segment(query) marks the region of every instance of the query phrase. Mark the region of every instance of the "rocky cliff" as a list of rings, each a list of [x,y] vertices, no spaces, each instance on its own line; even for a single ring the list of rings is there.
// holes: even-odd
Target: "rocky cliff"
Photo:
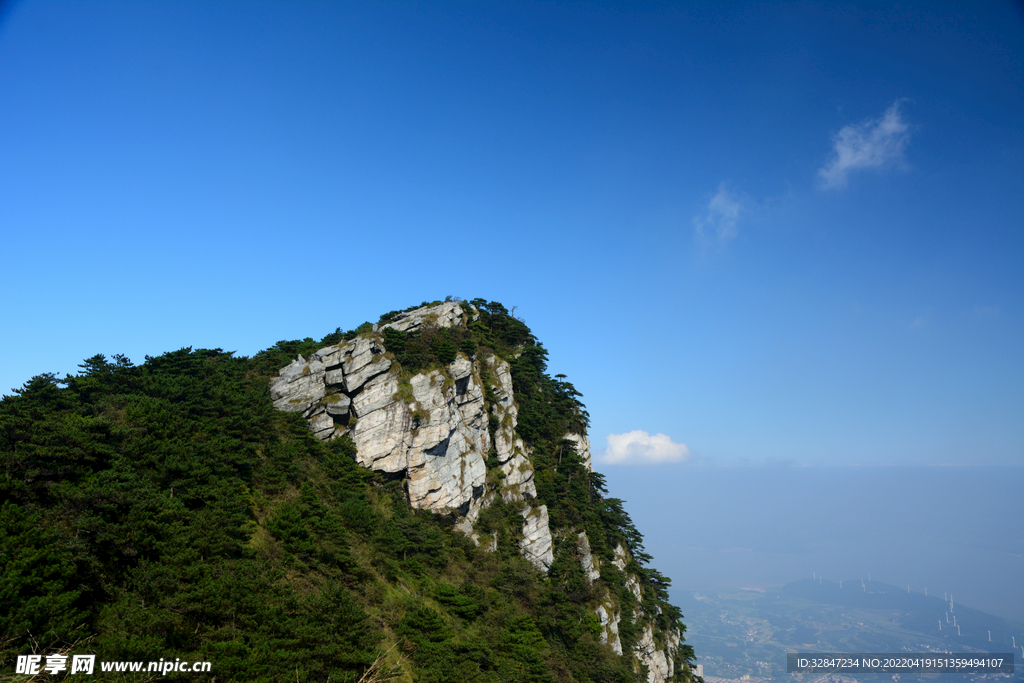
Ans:
[[[682,616],[667,598],[668,580],[648,565],[641,534],[591,463],[586,408],[565,376],[547,374],[547,351],[525,324],[499,303],[478,300],[428,303],[316,339],[285,340],[248,358],[218,349],[183,348],[134,364],[124,356],[87,358],[77,376],[39,375],[0,403],[0,554],[7,599],[0,613],[0,671],[28,659],[93,654],[101,661],[133,661],[162,653],[176,660],[213,662],[195,681],[254,683],[395,680],[404,683],[535,683],[692,681],[693,650],[681,640]]]
[[[466,324],[474,310],[466,311],[456,302],[412,310],[356,339],[319,350],[307,359],[300,356],[272,381],[271,394],[275,406],[284,411],[303,412],[317,438],[328,439],[350,434],[358,449],[358,462],[371,469],[404,475],[410,505],[440,513],[459,512],[459,527],[474,537],[473,522],[485,501],[486,458],[492,447],[489,414],[497,420],[492,443],[503,478],[500,494],[506,501],[522,502],[523,530],[522,554],[544,572],[552,563],[551,539],[546,506],[530,504],[536,498],[532,465],[521,439],[516,435],[517,413],[508,363],[490,354],[459,355],[446,366],[403,377],[383,341],[382,331],[389,328],[408,333],[427,326],[444,327]],[[489,406],[484,397],[485,380],[496,398]]]
[[[548,507],[538,499],[532,450],[519,434],[519,412],[510,360],[485,347],[471,345],[448,351],[426,367],[409,369],[398,362],[399,347],[422,334],[437,338],[441,329],[459,333],[453,338],[468,337],[481,312],[471,304],[451,301],[392,314],[385,323],[372,325],[357,336],[297,358],[271,379],[271,399],[278,410],[302,413],[316,437],[325,441],[348,435],[356,445],[358,463],[368,468],[402,476],[410,506],[457,517],[456,528],[484,547],[496,547],[496,539],[482,538],[475,527],[481,513],[498,500],[513,507],[523,519],[518,544],[522,556],[541,572],[547,573],[554,563],[554,549],[560,542],[569,545],[591,587],[601,585],[601,560],[592,553],[586,530],[551,529]],[[608,565],[616,569],[631,597],[627,620],[636,635],[632,653],[638,672],[646,667],[648,683],[673,680],[681,635],[677,627],[659,628],[643,610],[644,594],[628,548],[619,542]],[[624,654],[621,639],[623,599],[603,587],[592,609],[603,642],[619,655]],[[588,474],[593,472],[589,440],[583,430],[563,434],[559,453],[572,448]]]

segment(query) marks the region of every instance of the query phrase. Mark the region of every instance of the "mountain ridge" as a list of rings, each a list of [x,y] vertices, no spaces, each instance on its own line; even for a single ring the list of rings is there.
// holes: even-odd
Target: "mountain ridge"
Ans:
[[[681,613],[667,601],[668,579],[647,565],[641,536],[590,462],[586,411],[571,383],[546,375],[546,351],[525,325],[499,304],[478,300],[427,303],[321,339],[282,342],[250,359],[215,350],[181,349],[135,365],[122,356],[89,358],[76,376],[40,375],[0,403],[0,450],[5,462],[2,511],[7,612],[0,619],[0,655],[5,671],[17,654],[86,648],[109,658],[142,659],[157,653],[210,660],[218,680],[354,680],[382,666],[403,680],[574,681],[692,680],[693,651],[682,639]]]

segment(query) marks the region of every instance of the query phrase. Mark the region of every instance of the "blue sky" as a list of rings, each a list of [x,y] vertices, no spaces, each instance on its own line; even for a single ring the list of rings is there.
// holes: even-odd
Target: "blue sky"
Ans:
[[[8,392],[39,372],[69,372],[93,353],[124,353],[135,361],[184,346],[225,348],[249,355],[276,342],[354,327],[389,310],[450,295],[501,301],[521,315],[550,350],[551,371],[566,373],[589,405],[595,449],[626,465],[661,458],[672,471],[699,464],[882,465],[1024,465],[1024,14],[1012,3],[789,4],[440,3],[22,2],[0,12],[0,225],[3,265],[0,390]]]

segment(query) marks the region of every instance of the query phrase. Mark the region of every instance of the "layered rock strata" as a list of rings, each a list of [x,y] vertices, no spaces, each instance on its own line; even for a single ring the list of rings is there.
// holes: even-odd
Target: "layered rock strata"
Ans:
[[[478,319],[479,315],[475,308],[468,306],[468,311],[463,309],[461,302],[446,302],[437,305],[427,306],[400,313],[394,316],[390,322],[380,326],[381,329],[390,327],[403,332],[413,331],[425,325],[433,325],[437,327],[450,327]],[[377,331],[376,324],[373,331]]]
[[[368,335],[314,352],[308,359],[300,356],[271,380],[271,399],[279,410],[304,413],[315,436],[325,440],[349,433],[357,448],[357,461],[365,467],[391,473],[404,473],[410,505],[440,513],[458,512],[462,518],[456,526],[478,541],[472,529],[480,510],[491,503],[484,495],[487,474],[486,457],[492,446],[482,384],[484,375],[493,378],[494,403],[490,408],[498,423],[493,443],[502,477],[500,494],[506,502],[522,504],[523,530],[521,553],[541,571],[547,571],[554,559],[546,506],[529,504],[537,495],[530,453],[516,433],[518,412],[508,363],[489,355],[478,359],[459,354],[446,368],[418,373],[402,382],[379,331],[389,327],[407,333],[427,326],[446,327],[463,324],[478,315],[454,302],[403,312]]]

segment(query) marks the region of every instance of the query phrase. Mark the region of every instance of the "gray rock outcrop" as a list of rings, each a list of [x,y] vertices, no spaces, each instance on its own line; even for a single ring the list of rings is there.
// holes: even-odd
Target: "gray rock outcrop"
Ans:
[[[643,601],[642,589],[638,577],[632,573],[626,572],[625,579],[625,586],[633,595],[638,605],[636,611],[636,617],[643,617],[644,613],[641,605]],[[621,542],[616,545],[613,552],[615,554],[611,563],[624,573],[631,559],[628,551],[625,545]]]
[[[489,376],[496,400],[490,409],[498,423],[493,436],[500,474],[500,494],[506,503],[524,503],[522,552],[540,571],[547,571],[554,559],[546,506],[530,506],[537,494],[530,454],[516,431],[518,418],[509,363],[489,355],[476,360],[460,353],[445,369],[422,372],[402,381],[375,325],[375,332],[317,351],[307,359],[300,356],[271,380],[271,399],[279,410],[304,413],[315,436],[325,440],[349,433],[357,448],[357,461],[363,466],[381,471],[404,474],[410,505],[440,513],[457,512],[462,516],[455,526],[478,541],[472,529],[480,510],[494,499],[488,496],[486,457],[492,445],[482,379]],[[410,332],[430,326],[445,327],[463,324],[479,314],[455,301],[403,312],[381,327]]]
[[[626,575],[626,579],[625,584],[626,588],[630,590],[634,596],[638,604],[642,604],[642,590],[636,575],[630,573]]]
[[[440,511],[463,508],[483,492],[486,470],[484,456],[490,444],[483,408],[483,396],[480,387],[469,383],[465,392],[458,394],[453,385],[446,387],[446,377],[434,370],[426,374],[418,374],[409,379],[412,402],[394,399],[399,393],[399,383],[394,375],[381,375],[366,385],[365,389],[353,398],[352,408],[358,420],[350,433],[358,448],[357,461],[364,466],[389,472],[405,472],[410,505]]]
[[[600,604],[595,612],[600,622],[602,628],[601,641],[604,644],[609,644],[614,652],[619,655],[623,654],[619,633],[620,614],[612,601],[607,600]]]
[[[629,559],[625,546],[620,542],[614,549],[614,557],[612,562],[619,570],[624,571],[628,563]]]
[[[554,561],[552,541],[549,525],[548,511],[546,505],[531,507],[527,504],[520,513],[524,518],[520,548],[524,557],[540,570],[546,572]]]
[[[289,362],[270,383],[271,400],[278,410],[302,413],[315,437],[325,440],[348,434],[356,446],[356,462],[374,470],[402,474],[410,505],[442,514],[456,513],[455,527],[487,553],[498,549],[499,533],[484,534],[475,530],[481,511],[499,502],[513,506],[523,518],[519,551],[539,571],[547,573],[554,561],[555,547],[573,550],[589,583],[599,590],[595,614],[601,626],[601,642],[620,655],[624,655],[619,632],[623,611],[618,598],[599,586],[602,559],[595,556],[586,533],[567,528],[552,534],[547,506],[538,503],[532,452],[518,435],[519,407],[516,403],[510,363],[485,350],[474,355],[458,352],[453,362],[413,374],[403,371],[386,347],[384,331],[390,328],[405,333],[464,325],[480,316],[472,306],[457,302],[448,302],[393,315],[387,324],[373,326],[373,331]],[[610,562],[625,574],[625,585],[638,604],[631,617],[641,635],[630,655],[649,668],[648,683],[662,683],[673,678],[680,641],[679,631],[655,632],[641,606],[644,592],[639,576],[626,570],[632,559],[625,542],[615,544]],[[569,433],[563,438],[571,442],[587,470],[593,472],[589,438],[585,434]],[[496,459],[488,474],[488,454]]]
[[[511,374],[509,364],[505,361],[499,361],[492,356],[483,360],[496,381],[493,388],[497,401],[490,409],[499,422],[494,437],[495,453],[503,476],[502,497],[508,503],[519,502],[537,497],[536,488],[533,478],[534,470],[525,446],[515,431],[518,425],[518,408],[514,401]]]
[[[590,449],[590,442],[588,436],[572,433],[568,433],[563,438],[574,442],[575,446],[577,452],[583,460],[583,463],[587,471],[593,471],[591,454]]]
[[[447,302],[440,304],[422,307],[396,315],[390,322],[380,326],[381,329],[392,328],[404,332],[415,330],[427,324],[433,324],[439,327],[450,327],[462,322],[464,311],[460,302]]]
[[[271,384],[271,398],[276,409],[290,412],[304,412],[323,398],[326,390],[324,378],[325,366],[318,360],[308,361],[300,355],[297,359],[280,371],[279,376]]]
[[[593,556],[587,535],[585,531],[578,533],[577,542],[577,549],[580,559],[581,565],[588,582],[592,583],[600,577],[600,572],[596,558]]]
[[[635,654],[640,661],[648,666],[648,683],[664,683],[673,677],[675,669],[675,659],[680,641],[679,633],[674,631],[668,634],[667,643],[665,650],[658,649],[654,637],[653,630],[650,624],[645,624],[641,636],[636,645]]]

